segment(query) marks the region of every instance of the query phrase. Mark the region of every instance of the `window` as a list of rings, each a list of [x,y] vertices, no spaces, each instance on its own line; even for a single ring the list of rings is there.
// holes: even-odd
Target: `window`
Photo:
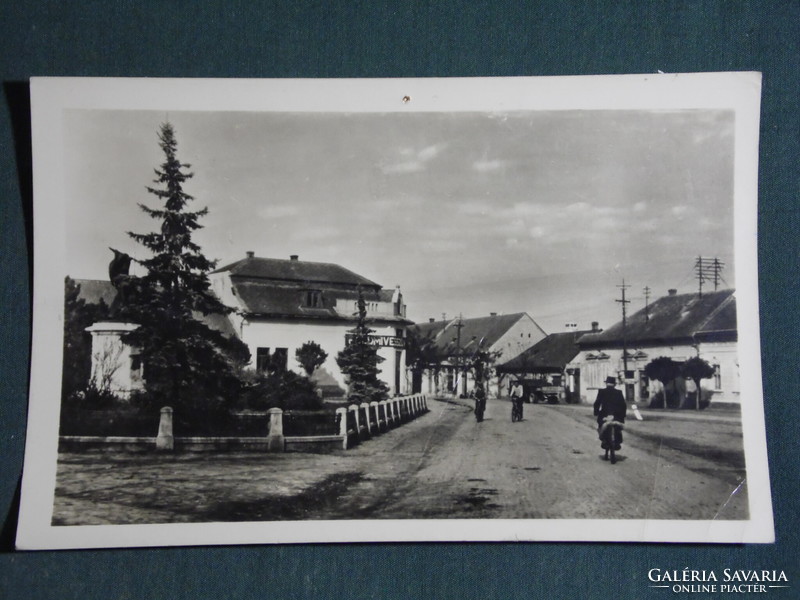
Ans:
[[[714,382],[714,390],[721,390],[722,388],[721,381],[722,383],[721,376],[721,369],[719,364],[713,365],[714,369],[714,376],[713,374]]]
[[[304,306],[314,308],[320,308],[324,307],[322,296],[322,292],[319,290],[306,290],[304,298]]]
[[[288,348],[275,348],[273,356],[271,362],[271,367],[276,371],[284,371],[287,369],[288,353]]]
[[[256,370],[259,372],[264,372],[269,369],[270,359],[270,348],[258,347],[256,353]]]

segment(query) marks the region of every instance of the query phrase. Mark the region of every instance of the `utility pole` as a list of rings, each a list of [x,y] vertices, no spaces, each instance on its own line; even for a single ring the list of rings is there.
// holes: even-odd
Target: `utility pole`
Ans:
[[[458,385],[461,374],[460,370],[461,340],[461,329],[464,327],[463,322],[462,315],[460,312],[458,317],[455,322],[455,326],[457,330],[457,335],[456,342],[457,346],[456,351],[456,377],[455,381],[454,390],[457,394],[458,390]]]
[[[699,255],[694,264],[696,274],[695,276],[698,281],[698,295],[702,296],[703,283],[710,280],[714,282],[714,289],[716,292],[722,279],[721,274],[725,264],[717,258],[704,258]]]
[[[649,322],[649,299],[651,291],[650,287],[646,285],[643,291],[645,298],[645,316],[646,322]]]
[[[622,298],[614,301],[621,303],[622,309],[622,330],[623,352],[623,380],[625,388],[625,392],[626,400],[629,400],[628,395],[629,395],[628,390],[629,387],[626,382],[628,369],[628,358],[626,334],[626,304],[630,303],[630,300],[626,300],[625,294],[630,285],[626,285],[623,277],[622,285],[616,286],[621,289]]]

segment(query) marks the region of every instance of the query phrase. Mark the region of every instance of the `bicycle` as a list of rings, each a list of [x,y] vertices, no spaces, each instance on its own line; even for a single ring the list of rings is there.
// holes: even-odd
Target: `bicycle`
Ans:
[[[602,442],[602,446],[605,450],[604,460],[610,460],[611,464],[616,464],[616,456],[615,452],[619,449],[620,444],[619,440],[621,431],[624,427],[623,423],[616,421],[612,415],[607,415],[600,427],[600,437]]]
[[[486,405],[486,399],[483,395],[479,396],[476,395],[475,400],[475,407],[474,411],[477,422],[482,422],[484,418],[484,414]]]
[[[523,416],[523,411],[522,398],[512,398],[511,403],[512,404],[511,419],[512,423],[515,422],[521,421]]]

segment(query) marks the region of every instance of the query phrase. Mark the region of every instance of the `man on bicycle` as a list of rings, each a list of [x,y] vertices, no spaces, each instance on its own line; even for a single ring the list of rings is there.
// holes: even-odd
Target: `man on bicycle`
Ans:
[[[510,393],[512,404],[512,409],[518,416],[519,420],[522,420],[523,410],[523,403],[524,391],[522,383],[519,380],[512,382]]]
[[[598,428],[598,433],[602,441],[602,425],[606,417],[610,415],[618,422],[624,423],[627,410],[627,405],[622,392],[615,387],[618,380],[612,376],[608,376],[605,381],[606,387],[598,391],[597,397],[594,403],[594,414],[597,418]],[[615,450],[619,450],[622,442],[622,431],[620,430],[618,434],[617,442]],[[602,446],[605,450],[605,441]]]

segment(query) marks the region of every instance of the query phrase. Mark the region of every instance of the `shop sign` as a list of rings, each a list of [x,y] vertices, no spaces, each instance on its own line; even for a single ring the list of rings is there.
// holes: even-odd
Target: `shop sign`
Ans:
[[[404,338],[390,335],[369,335],[370,345],[381,347],[391,347],[399,349],[403,349],[405,347]],[[345,339],[347,346],[351,343],[353,336],[352,334],[346,334]]]

